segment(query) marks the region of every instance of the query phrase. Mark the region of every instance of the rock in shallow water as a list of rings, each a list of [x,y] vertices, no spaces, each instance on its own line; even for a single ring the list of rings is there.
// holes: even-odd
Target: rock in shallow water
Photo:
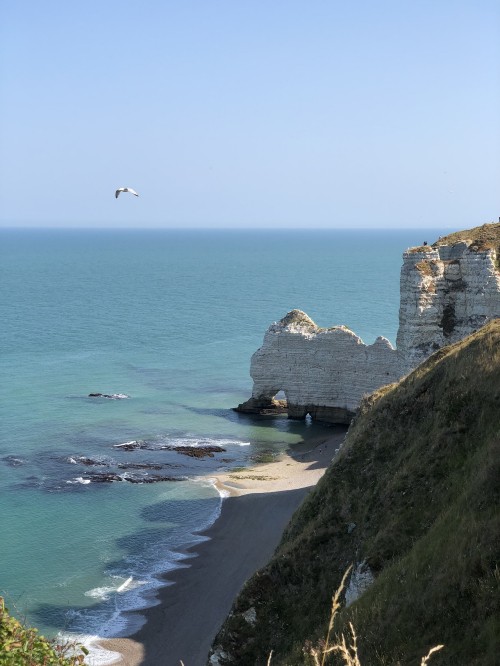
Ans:
[[[213,457],[215,453],[223,452],[227,451],[223,447],[211,445],[211,446],[192,447],[186,446],[174,447],[176,446],[162,447],[168,450],[176,451],[181,454],[196,458]]]
[[[181,454],[196,458],[211,457],[216,453],[226,452],[226,449],[220,446],[214,445],[192,446],[178,446],[166,444],[149,444],[143,441],[132,441],[121,444],[114,445],[114,448],[118,448],[125,451],[144,450],[162,451],[164,450],[177,452]]]
[[[9,455],[2,458],[3,463],[4,462],[11,467],[17,467],[22,465],[26,462],[24,459],[11,455]]]
[[[139,484],[148,483],[153,483],[171,481],[183,481],[187,479],[187,477],[183,476],[174,477],[155,474],[151,475],[118,474],[113,472],[98,472],[81,477],[80,483],[101,483],[126,482]]]
[[[87,466],[105,466],[108,464],[101,460],[94,459],[86,456],[77,456],[79,457],[67,459],[69,463],[70,462],[73,464],[81,464]]]

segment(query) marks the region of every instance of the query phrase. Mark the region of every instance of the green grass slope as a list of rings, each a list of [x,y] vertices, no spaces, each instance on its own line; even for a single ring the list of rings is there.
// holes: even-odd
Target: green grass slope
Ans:
[[[445,648],[431,657],[433,666],[498,665],[500,644],[500,319],[495,319],[468,338],[438,351],[402,381],[379,390],[365,401],[337,458],[294,516],[272,560],[246,584],[213,645],[227,654],[221,662],[243,666],[266,665],[269,653],[273,649],[272,666],[309,663],[302,649],[308,639],[314,643],[326,634],[332,595],[349,565],[366,561],[376,580],[360,598],[340,614],[339,631],[351,620],[357,631],[362,665],[418,665],[431,646],[444,642]]]

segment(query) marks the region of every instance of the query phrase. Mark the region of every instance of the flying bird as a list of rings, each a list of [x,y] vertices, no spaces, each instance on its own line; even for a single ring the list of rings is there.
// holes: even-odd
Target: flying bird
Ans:
[[[115,198],[119,198],[118,197],[121,192],[127,192],[132,194],[138,197],[139,196],[137,192],[131,188],[125,187],[120,187],[122,188],[118,188],[115,193]]]

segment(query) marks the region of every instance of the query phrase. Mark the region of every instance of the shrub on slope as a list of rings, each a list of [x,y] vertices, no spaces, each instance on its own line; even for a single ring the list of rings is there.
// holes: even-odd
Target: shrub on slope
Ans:
[[[84,663],[84,654],[88,653],[87,649],[80,646],[79,651],[83,654],[75,654],[76,646],[68,644],[61,645],[54,641],[49,640],[39,635],[37,630],[26,626],[10,615],[5,607],[4,600],[0,596],[0,666],[77,666]]]

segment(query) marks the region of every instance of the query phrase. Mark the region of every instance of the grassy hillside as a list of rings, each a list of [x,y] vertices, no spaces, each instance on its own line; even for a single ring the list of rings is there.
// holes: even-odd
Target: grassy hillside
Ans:
[[[341,612],[339,629],[352,620],[357,630],[362,665],[418,665],[431,646],[444,642],[445,648],[431,658],[433,666],[497,665],[500,644],[500,319],[496,319],[465,340],[437,352],[402,381],[379,390],[365,401],[336,460],[293,518],[271,562],[247,583],[214,644],[228,654],[227,663],[248,666],[264,665],[272,648],[272,666],[308,663],[302,649],[307,640],[314,642],[326,634],[332,596],[349,564],[367,563],[376,580],[356,602]]]

